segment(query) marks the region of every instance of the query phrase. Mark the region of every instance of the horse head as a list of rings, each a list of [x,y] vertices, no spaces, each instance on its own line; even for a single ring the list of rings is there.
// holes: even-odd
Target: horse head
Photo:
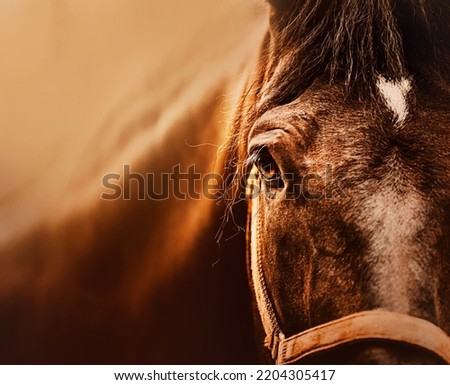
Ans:
[[[450,84],[448,69],[450,54],[449,26],[450,6],[441,2],[391,1],[279,1],[270,2],[270,27],[262,46],[256,73],[242,96],[230,141],[228,167],[234,174],[235,195],[244,193],[240,187],[245,183],[248,202],[247,242],[249,275],[254,294],[256,318],[267,347],[263,352],[279,363],[305,362],[362,363],[435,363],[450,360],[450,257]]]

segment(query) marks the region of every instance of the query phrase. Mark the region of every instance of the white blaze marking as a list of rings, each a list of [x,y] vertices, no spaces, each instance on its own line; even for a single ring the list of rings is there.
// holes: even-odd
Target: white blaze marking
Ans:
[[[419,265],[418,255],[427,254],[422,245],[417,244],[417,236],[423,228],[426,215],[426,208],[422,199],[418,194],[411,192],[401,196],[391,189],[380,187],[380,191],[370,196],[366,202],[363,217],[371,234],[371,252],[378,260],[375,266],[375,273],[377,282],[383,289],[380,293],[385,305],[399,311],[407,312],[409,308],[409,293],[417,287],[419,282],[424,282],[423,271]]]
[[[377,82],[377,86],[387,105],[389,109],[391,109],[394,114],[396,119],[396,123],[399,125],[403,124],[408,114],[407,96],[411,89],[411,83],[409,79],[403,78],[398,82],[394,81],[389,81],[383,77],[380,76]]]

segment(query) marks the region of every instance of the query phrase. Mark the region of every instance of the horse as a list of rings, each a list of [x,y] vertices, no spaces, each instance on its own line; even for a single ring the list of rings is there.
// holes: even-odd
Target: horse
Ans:
[[[442,1],[389,0],[371,1],[292,1],[274,0],[270,2],[270,25],[262,45],[255,75],[251,78],[239,103],[237,115],[227,147],[227,171],[234,176],[227,185],[232,203],[248,196],[247,261],[259,338],[262,358],[279,364],[304,363],[373,364],[450,363],[449,233],[450,223],[450,71],[450,4]]]
[[[270,0],[268,24],[259,5],[229,0],[217,14],[207,1],[197,1],[194,13],[169,1],[163,13],[178,31],[164,30],[167,39],[174,44],[194,29],[193,40],[175,48],[157,66],[138,49],[131,68],[143,71],[142,88],[125,82],[119,101],[109,104],[103,120],[91,122],[89,140],[65,143],[66,153],[73,146],[79,152],[74,165],[63,151],[58,154],[63,170],[70,170],[70,182],[51,172],[26,195],[37,200],[35,219],[24,224],[13,199],[5,200],[11,222],[4,225],[0,247],[0,303],[1,363],[30,364],[248,364],[257,362],[294,363],[439,363],[448,361],[449,305],[447,297],[449,265],[447,258],[449,213],[448,186],[449,50],[448,27],[449,6],[436,1],[405,0],[353,1]],[[140,46],[138,37],[159,35],[144,28],[143,10],[129,1],[125,10],[78,10],[85,44],[99,43],[76,60],[80,74],[84,63],[103,63],[102,56],[116,58],[97,75],[83,77],[93,94],[107,67],[122,61],[119,50],[103,52],[108,46],[103,39],[118,29],[118,22],[131,15],[132,39],[115,35],[123,53]],[[164,175],[187,171],[193,163],[202,175],[215,168],[225,183],[217,199],[141,199],[141,177],[150,172],[158,192],[163,191]],[[70,18],[61,4],[52,28],[67,28],[70,33],[58,33],[56,57],[64,58],[75,34],[78,18]],[[109,199],[111,186],[122,190],[130,184],[129,195]],[[136,73],[126,67],[106,79],[127,78]],[[119,184],[101,184],[107,174],[114,181],[113,171],[119,175]],[[138,63],[153,63],[150,77]],[[143,44],[150,53],[161,45]],[[89,35],[90,24],[103,33]],[[49,204],[45,196],[60,198]],[[262,41],[259,53],[253,48]],[[188,25],[190,17],[199,24]],[[104,29],[105,20],[113,26]]]

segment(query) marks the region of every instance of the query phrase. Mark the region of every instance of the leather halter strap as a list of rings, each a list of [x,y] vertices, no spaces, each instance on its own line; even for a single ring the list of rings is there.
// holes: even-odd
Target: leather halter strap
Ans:
[[[366,340],[388,340],[401,342],[420,347],[432,352],[448,363],[450,363],[450,338],[443,330],[426,320],[404,314],[380,310],[370,310],[356,313],[312,328],[288,338],[279,341],[275,359],[277,364],[289,364],[313,354],[355,341]]]
[[[284,335],[279,325],[273,305],[270,298],[263,271],[259,238],[260,230],[260,221],[251,217],[258,215],[259,206],[257,197],[252,198],[248,218],[250,222],[250,268],[257,305],[263,327],[266,335],[265,344],[269,349],[276,364],[290,364],[316,353],[355,341],[368,340],[387,340],[405,343],[423,348],[434,353],[448,363],[450,363],[450,338],[442,329],[430,322],[423,319],[404,314],[380,310],[372,310],[355,313],[312,328],[287,338]],[[250,178],[251,182],[258,179]]]

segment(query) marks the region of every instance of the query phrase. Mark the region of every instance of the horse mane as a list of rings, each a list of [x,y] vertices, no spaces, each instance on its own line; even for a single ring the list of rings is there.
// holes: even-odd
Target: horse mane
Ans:
[[[447,68],[450,56],[450,3],[442,1],[406,0],[301,0],[296,0],[286,11],[281,11],[272,18],[272,29],[277,49],[272,54],[277,57],[282,57],[287,50],[295,53],[290,56],[289,71],[283,75],[283,80],[278,88],[285,90],[276,100],[282,103],[305,89],[318,77],[326,75],[331,83],[337,81],[342,82],[351,90],[356,90],[367,95],[369,89],[373,91],[378,74],[393,81],[409,75],[421,78],[429,78],[434,75],[448,78]]]
[[[254,79],[250,81],[238,107],[233,129],[226,147],[228,158],[226,165],[227,174],[234,176],[226,179],[228,183],[225,187],[230,212],[234,204],[242,199],[246,171],[244,162],[246,154],[248,132],[256,118],[271,107],[288,103],[298,97],[317,79],[324,79],[331,84],[339,83],[344,86],[350,96],[371,101],[377,99],[376,85],[380,75],[393,82],[412,75],[417,83],[450,82],[448,67],[450,63],[450,2],[437,0],[298,0],[289,1],[273,1],[270,28],[263,43]],[[271,96],[261,105],[261,95],[269,90]],[[272,80],[276,73],[276,82]]]

